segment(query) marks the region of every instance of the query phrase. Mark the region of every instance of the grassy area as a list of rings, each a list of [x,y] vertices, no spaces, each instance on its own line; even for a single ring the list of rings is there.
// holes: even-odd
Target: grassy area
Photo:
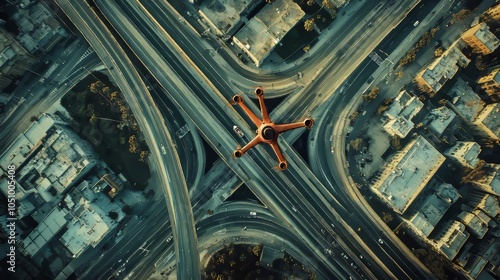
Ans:
[[[95,73],[79,83],[61,99],[61,103],[82,129],[79,134],[82,138],[87,140],[92,144],[93,148],[105,163],[116,173],[122,173],[129,181],[134,189],[142,190],[146,187],[150,174],[148,164],[141,160],[147,156],[148,148],[140,132],[132,114],[126,106],[124,98],[117,87],[113,86],[105,75]]]

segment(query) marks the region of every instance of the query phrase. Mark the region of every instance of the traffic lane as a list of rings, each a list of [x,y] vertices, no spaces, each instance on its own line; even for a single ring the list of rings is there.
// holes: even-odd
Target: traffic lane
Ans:
[[[260,230],[274,234],[293,244],[298,248],[301,248],[300,253],[296,255],[291,252],[300,262],[306,255],[309,260],[313,260],[311,249],[303,244],[291,227],[285,227],[280,220],[275,217],[264,207],[250,202],[232,202],[224,205],[228,209],[223,211],[217,212],[203,220],[198,225],[198,232],[200,236],[200,247],[207,246],[207,243],[213,243],[212,236],[223,228],[229,231],[239,231],[244,235],[254,230]],[[255,216],[249,214],[249,210],[256,212]],[[319,269],[322,263],[310,263],[317,264]],[[323,273],[325,276],[329,273]],[[322,270],[327,269],[322,267]]]
[[[128,5],[124,2],[118,2],[123,11],[126,15],[130,15],[131,19],[142,32],[147,35],[147,37],[160,53],[164,52],[164,56],[174,69],[176,69],[183,79],[188,84],[195,80],[190,70],[185,69],[185,62],[181,62],[177,54],[167,48],[163,47],[170,42],[169,40],[165,41],[164,36],[159,36],[162,34],[157,34],[158,29],[146,24],[146,21],[142,19],[133,6]],[[227,79],[221,77],[215,74],[223,72],[222,70],[213,68],[218,64],[214,61],[198,65],[198,66],[205,69],[204,74],[208,76],[208,84],[214,84],[220,93],[224,102],[226,102],[231,99],[234,94],[235,90],[227,84]],[[245,123],[251,123],[250,119],[244,114],[240,116],[243,118]],[[161,10],[160,8],[152,7],[153,11],[157,11]],[[218,97],[210,93],[209,96],[215,99]],[[200,54],[202,58],[206,57],[204,53]],[[174,42],[170,43],[176,45],[178,43]],[[253,104],[249,104],[251,108]],[[184,52],[182,49],[180,52]]]
[[[199,270],[198,269],[192,270],[190,270],[194,272],[192,273],[199,273]],[[197,266],[198,264],[198,262],[195,262],[190,264],[193,265]],[[184,213],[183,215],[181,211],[181,214],[183,216],[185,216],[186,212],[184,210],[183,214]],[[189,243],[188,245],[193,246],[193,243]],[[189,212],[191,211],[187,211],[187,214],[191,213]],[[174,165],[175,164],[175,160],[173,160]],[[172,163],[172,160],[170,160],[170,163]],[[168,140],[168,136],[167,134],[167,138]],[[174,209],[174,211],[176,210],[178,209]],[[175,211],[178,212],[180,211]]]
[[[205,89],[200,84],[196,82],[196,79],[191,72],[186,69],[185,64],[180,61],[177,55],[174,54],[169,50],[163,47],[165,44],[154,33],[144,22],[137,18],[131,20],[141,25],[138,27],[151,44],[158,50],[160,54],[169,64],[172,68],[177,70],[176,72],[189,88],[201,98],[205,104],[209,104],[215,108],[219,105],[216,102],[213,98],[209,98],[213,95],[207,93]],[[234,124],[223,115],[222,112],[216,111],[216,113],[220,113],[217,118],[219,120],[223,120],[222,124],[231,132]],[[119,34],[128,33],[128,30],[121,30],[118,26]],[[124,8],[130,9],[130,7],[124,3],[120,2]],[[136,16],[135,14],[129,11],[126,15],[132,14],[130,15]],[[102,4],[107,4],[104,0]]]

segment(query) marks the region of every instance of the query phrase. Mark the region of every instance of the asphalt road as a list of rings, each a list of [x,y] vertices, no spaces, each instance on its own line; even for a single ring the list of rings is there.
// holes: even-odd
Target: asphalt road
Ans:
[[[179,278],[186,279],[199,279],[201,274],[198,253],[197,239],[194,229],[194,222],[186,184],[180,162],[171,137],[157,108],[152,106],[153,101],[145,85],[139,77],[133,66],[115,40],[111,40],[110,33],[99,19],[85,3],[60,0],[58,4],[84,35],[103,62],[107,66],[115,80],[124,94],[142,129],[151,151],[150,166],[152,173],[157,175],[165,193],[175,240],[180,241],[175,243],[177,263],[183,267],[179,271]]]

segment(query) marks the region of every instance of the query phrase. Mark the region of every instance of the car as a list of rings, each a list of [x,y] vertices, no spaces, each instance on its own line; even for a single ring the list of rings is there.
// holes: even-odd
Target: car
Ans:
[[[162,152],[165,156],[166,153],[166,150],[164,146],[163,145],[161,146]]]
[[[334,152],[334,147],[331,147],[331,154],[335,153]]]
[[[380,244],[384,244],[384,241],[380,238],[379,237],[378,241]]]
[[[297,208],[296,210],[295,206],[292,206],[292,210],[295,212],[297,212]]]
[[[250,212],[251,217],[252,216],[256,216],[258,214],[255,212]]]
[[[244,137],[244,134],[238,126],[234,125],[233,128],[233,130],[237,133],[239,137]]]
[[[122,262],[122,259],[121,259],[117,261],[120,262],[118,263]]]
[[[417,21],[413,24],[415,28],[416,27],[419,25],[419,21]]]
[[[369,22],[368,25],[368,27],[372,27],[373,26],[373,22]]]
[[[171,241],[173,237],[172,235],[170,236],[166,239],[166,241],[167,243]]]

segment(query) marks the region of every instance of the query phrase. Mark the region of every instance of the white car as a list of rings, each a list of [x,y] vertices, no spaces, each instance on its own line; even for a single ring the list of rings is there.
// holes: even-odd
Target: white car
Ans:
[[[413,24],[415,28],[416,27],[417,27],[419,23],[419,21],[417,21]]]
[[[250,212],[251,217],[252,216],[256,216],[258,214],[255,212]]]
[[[166,240],[167,243],[171,241],[173,237],[174,236],[169,236]]]
[[[378,241],[380,244],[384,244],[384,241],[380,238],[379,237]]]
[[[244,134],[238,126],[234,125],[233,128],[233,130],[237,133],[239,137],[243,137],[244,135]]]
[[[164,146],[163,145],[161,146],[162,152],[165,156],[166,153],[166,150]]]

